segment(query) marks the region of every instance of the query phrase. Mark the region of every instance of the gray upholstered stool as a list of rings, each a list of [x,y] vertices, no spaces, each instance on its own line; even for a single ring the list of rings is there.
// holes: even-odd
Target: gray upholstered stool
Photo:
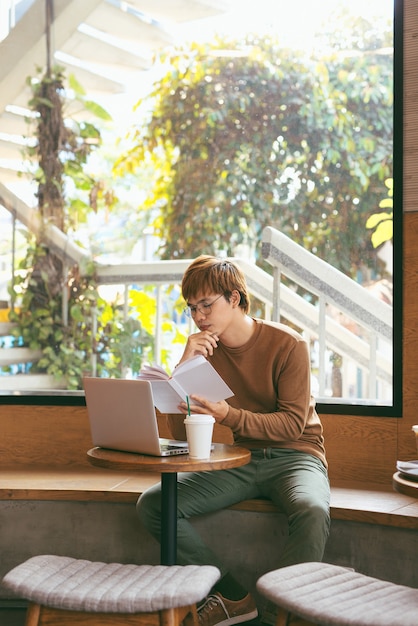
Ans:
[[[2,587],[12,592],[16,596],[29,601],[25,626],[68,626],[76,624],[84,626],[138,626],[177,626],[190,615],[190,623],[197,625],[196,603],[201,601],[209,592],[220,576],[219,570],[212,566],[189,566],[129,565],[96,562],[51,555],[41,555],[30,559],[8,572],[2,582]]]
[[[418,589],[399,585],[360,574],[345,568],[324,563],[302,563],[270,572],[260,577],[256,584],[258,592],[278,607],[278,614],[276,626],[287,626],[291,614],[307,620],[309,624],[328,626],[418,626]]]

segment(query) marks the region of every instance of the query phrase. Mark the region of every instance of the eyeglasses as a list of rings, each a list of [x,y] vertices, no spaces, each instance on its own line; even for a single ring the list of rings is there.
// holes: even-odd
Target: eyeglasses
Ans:
[[[196,305],[190,305],[184,308],[184,313],[189,317],[194,317],[197,311],[206,316],[210,314],[212,309],[213,304],[223,296],[223,293],[210,303],[203,303]]]

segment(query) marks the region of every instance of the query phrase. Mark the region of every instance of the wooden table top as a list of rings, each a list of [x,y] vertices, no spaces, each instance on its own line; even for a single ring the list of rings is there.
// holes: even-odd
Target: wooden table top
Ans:
[[[251,452],[244,448],[232,445],[215,443],[209,459],[202,460],[190,459],[188,454],[163,457],[157,457],[133,453],[123,452],[96,447],[90,449],[87,453],[89,461],[92,465],[108,469],[135,470],[150,472],[172,473],[184,471],[209,471],[233,468],[247,464],[251,458]]]
[[[418,499],[418,481],[411,480],[406,478],[399,472],[395,472],[393,476],[392,484],[394,489],[398,492]]]

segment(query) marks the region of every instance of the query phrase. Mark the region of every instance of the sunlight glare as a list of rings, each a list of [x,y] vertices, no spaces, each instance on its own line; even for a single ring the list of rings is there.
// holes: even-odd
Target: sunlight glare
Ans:
[[[354,15],[360,15],[366,19],[372,19],[387,14],[388,18],[392,18],[393,10],[393,0],[332,0],[256,0],[225,0],[229,8],[226,12],[215,17],[188,23],[179,28],[178,41],[191,40],[207,41],[216,34],[224,34],[235,38],[246,32],[258,34],[271,35],[277,38],[286,46],[301,49],[310,49],[314,46],[315,36],[319,33],[328,16],[340,9],[346,8]]]

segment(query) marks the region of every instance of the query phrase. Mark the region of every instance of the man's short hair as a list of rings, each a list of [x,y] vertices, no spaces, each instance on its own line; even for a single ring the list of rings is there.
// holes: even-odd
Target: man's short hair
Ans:
[[[182,281],[181,288],[183,297],[186,302],[194,299],[199,295],[208,293],[221,294],[229,301],[233,291],[236,290],[240,293],[240,301],[239,305],[247,314],[250,307],[249,295],[245,277],[241,269],[233,262],[227,259],[222,259],[208,255],[201,255],[192,262],[185,272]]]

